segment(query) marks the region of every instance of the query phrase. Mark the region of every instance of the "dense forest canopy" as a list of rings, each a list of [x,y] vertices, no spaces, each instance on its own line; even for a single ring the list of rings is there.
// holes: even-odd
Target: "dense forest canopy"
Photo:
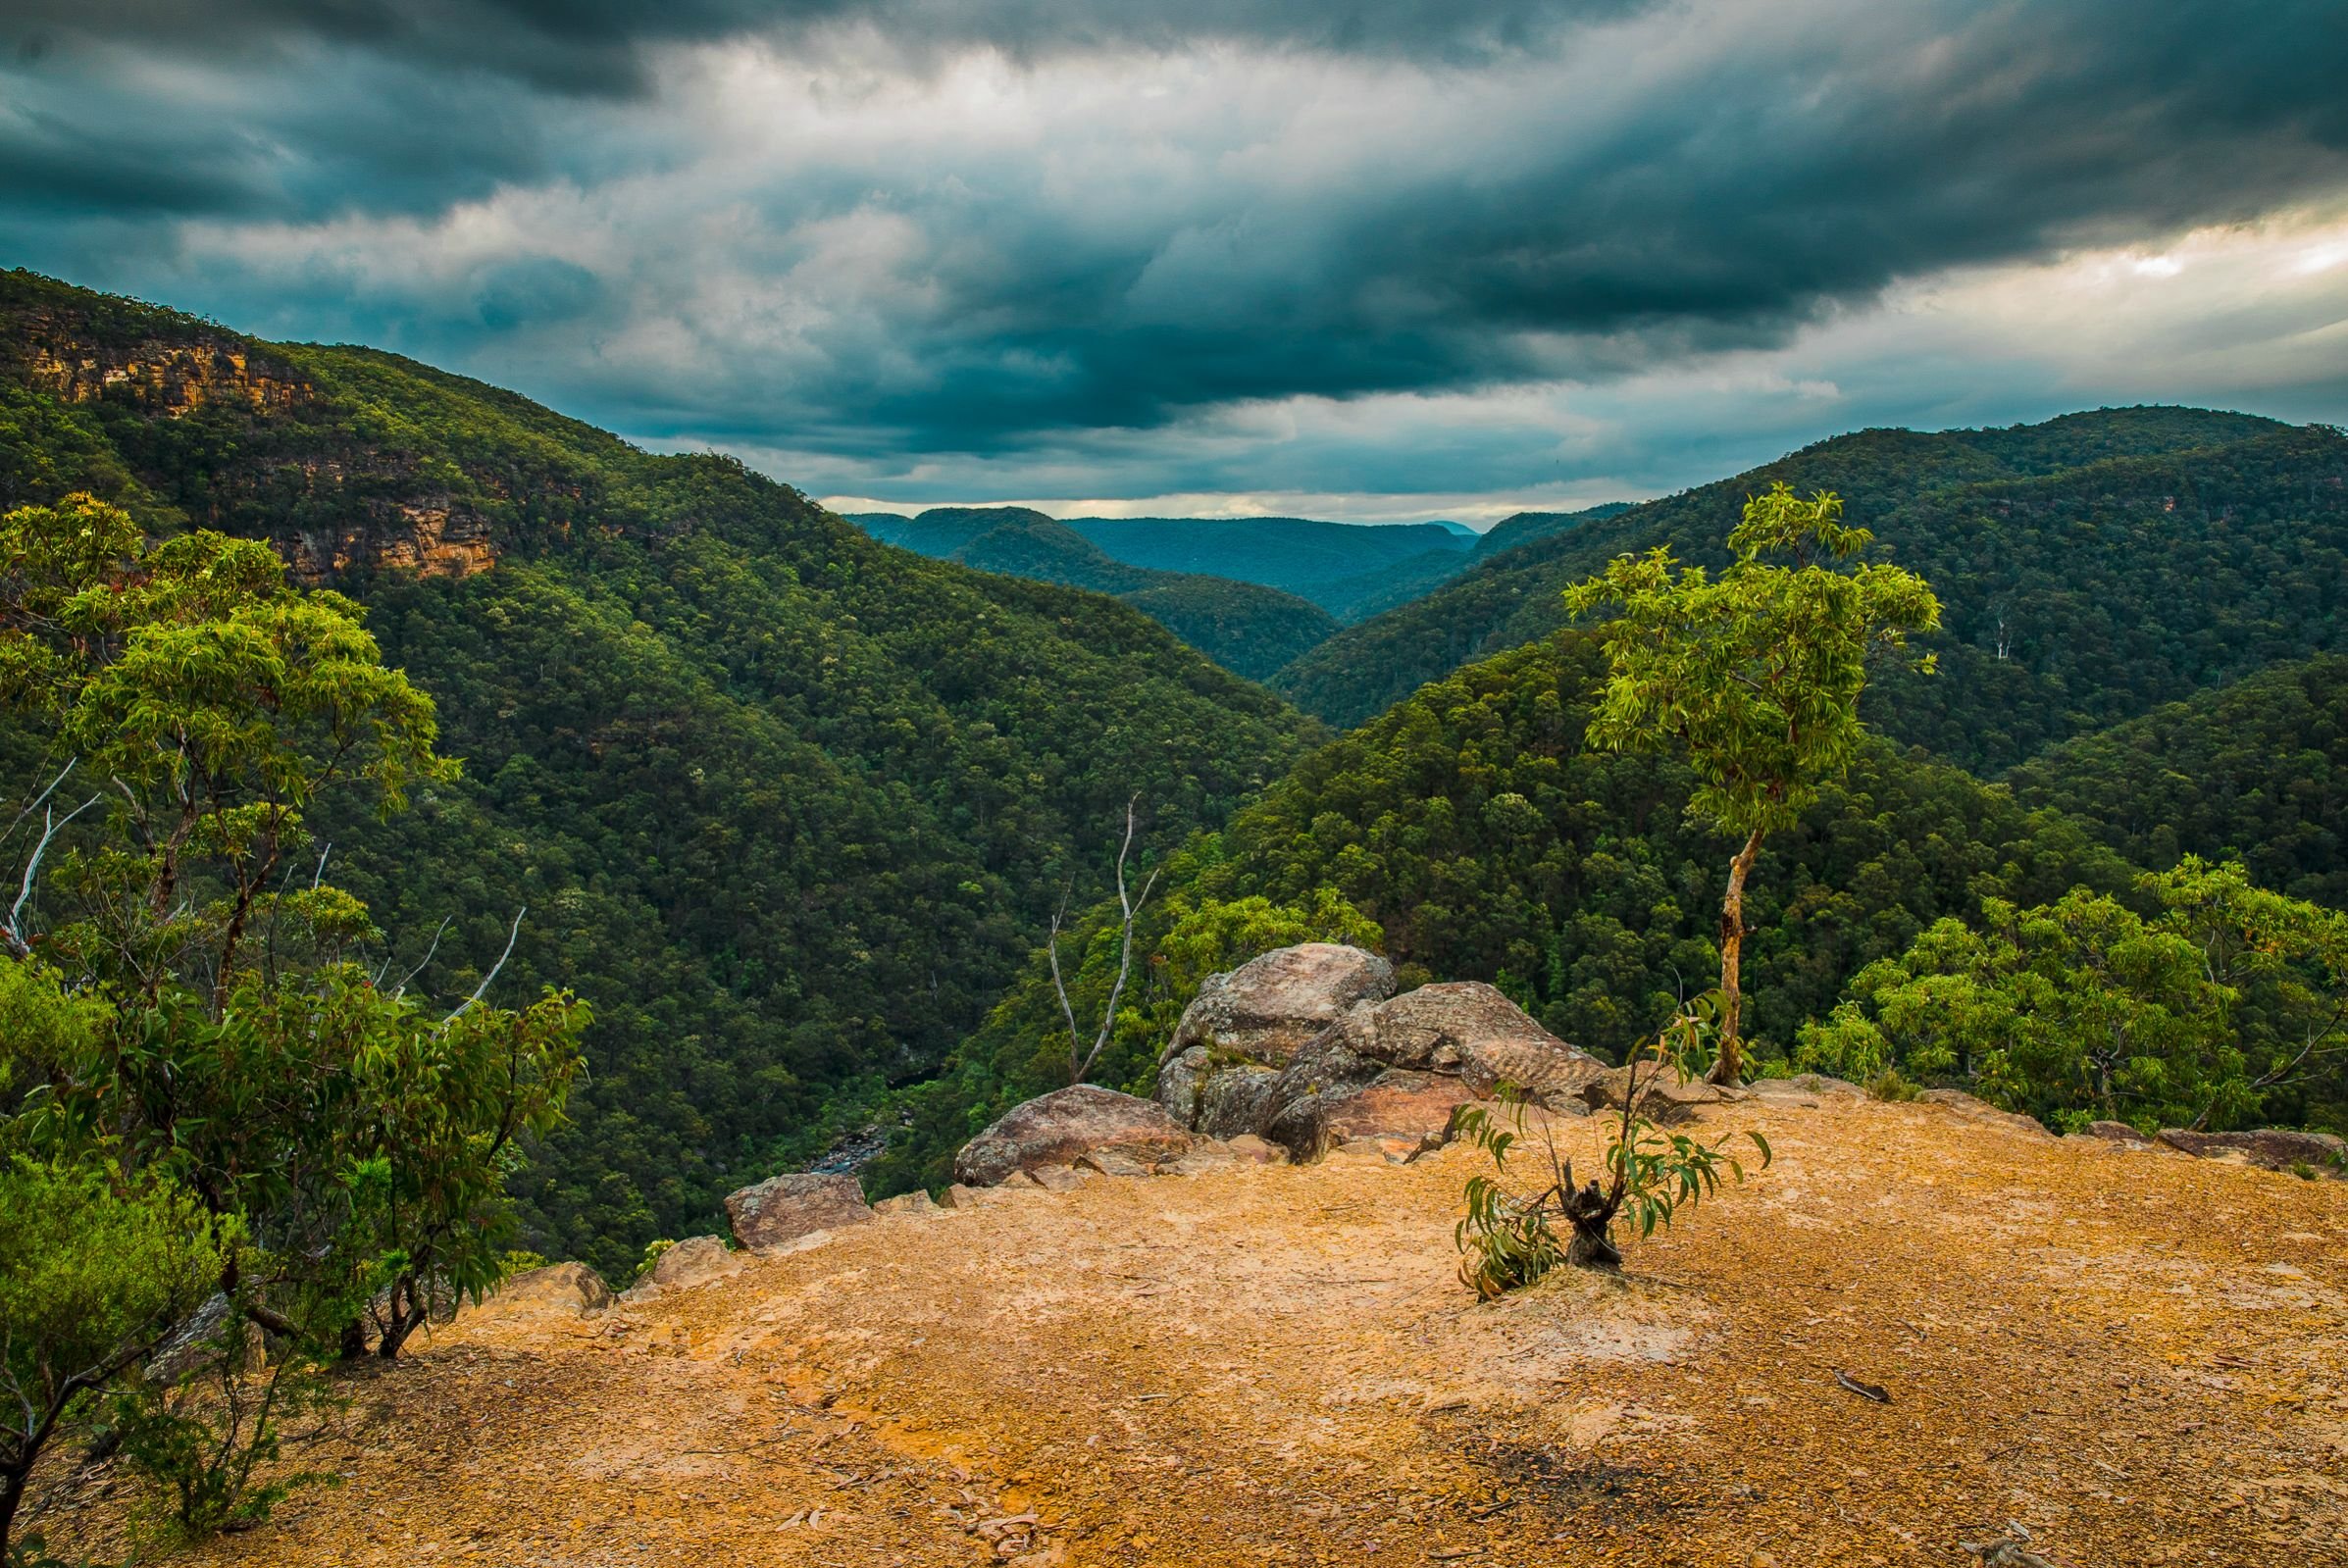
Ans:
[[[1029,508],[935,508],[909,520],[891,514],[853,514],[849,519],[883,541],[928,556],[994,572],[1109,594],[1151,616],[1212,660],[1250,679],[1262,680],[1336,632],[1339,622],[1315,604],[1279,589],[1224,577],[1154,569],[1116,559],[1069,526]]]
[[[356,809],[315,823],[340,883],[365,900],[418,987],[461,997],[496,957],[517,910],[529,909],[498,988],[518,998],[557,982],[594,1002],[586,1080],[523,1182],[532,1245],[625,1272],[647,1239],[704,1229],[722,1192],[806,1153],[888,1082],[926,1074],[1015,974],[1060,897],[1096,894],[1126,798],[1143,792],[1151,842],[1179,842],[1273,781],[1313,736],[1313,724],[1185,647],[1145,615],[1102,597],[923,560],[883,546],[786,488],[720,457],[655,457],[513,395],[372,350],[261,344],[190,319],[15,274],[0,277],[0,501],[12,506],[90,489],[162,536],[198,525],[274,540],[301,574],[329,578],[363,604],[385,656],[438,701],[443,751],[465,762],[461,782],[415,791],[410,812],[386,825]]]
[[[1879,671],[1853,768],[1761,852],[1745,961],[1755,1055],[1778,1067],[1822,1019],[1877,1027],[1871,999],[1938,976],[1932,955],[2010,913],[2090,908],[2112,929],[2163,919],[2145,873],[2237,859],[2260,894],[2340,906],[2342,525],[2348,518],[2348,443],[2335,431],[2187,409],[2117,409],[1999,431],[1862,431],[1663,502],[1522,518],[1491,547],[1396,552],[1356,576],[1415,593],[1412,572],[1465,569],[1422,601],[1342,632],[1287,668],[1278,683],[1357,730],[1340,737],[1170,636],[1261,638],[1266,604],[1291,635],[1323,635],[1323,612],[1276,589],[1132,567],[1049,518],[931,520],[1010,577],[894,549],[725,457],[656,457],[511,394],[368,349],[263,344],[200,322],[13,273],[0,281],[0,504],[45,503],[83,490],[126,508],[155,539],[205,527],[272,540],[302,582],[351,593],[386,657],[438,701],[443,750],[465,763],[388,824],[347,805],[316,819],[338,884],[363,898],[421,991],[460,996],[481,980],[522,914],[501,990],[563,985],[593,1005],[586,1075],[518,1184],[534,1245],[624,1271],[647,1239],[704,1229],[730,1186],[793,1164],[879,1117],[903,1128],[867,1182],[875,1192],[938,1180],[955,1145],[1014,1098],[1049,1086],[1054,1021],[1038,943],[1065,901],[1080,993],[1105,996],[1102,893],[1127,801],[1142,801],[1142,857],[1162,874],[1140,932],[1146,958],[1095,1078],[1147,1089],[1160,1037],[1203,974],[1270,944],[1327,936],[1381,945],[1406,979],[1489,979],[1572,1042],[1617,1058],[1709,981],[1729,846],[1686,815],[1693,775],[1676,756],[1611,756],[1582,743],[1601,668],[1594,629],[1569,628],[1559,589],[1621,552],[1661,544],[1710,565],[1747,494],[1773,481],[1838,489],[1883,558],[1921,573],[1946,606],[1936,678]],[[1032,580],[1079,558],[1126,602]],[[39,751],[7,736],[12,794],[33,785]],[[2330,1116],[2339,1086],[2269,1102]]]
[[[1558,591],[1622,551],[1667,545],[1683,558],[1711,565],[1744,498],[1778,482],[1840,493],[1853,523],[1874,530],[1881,553],[1930,580],[1946,606],[1944,632],[1924,645],[1942,653],[1947,678],[1928,684],[1900,683],[1876,718],[1886,731],[1979,771],[2006,768],[2047,745],[2283,659],[2335,646],[2348,563],[2348,443],[2337,431],[2195,410],[2144,408],[2067,416],[2038,427],[1930,434],[1872,430],[1819,443],[1763,468],[1505,551],[1421,600],[1343,632],[1276,677],[1274,686],[1333,723],[1358,724],[1428,679],[1556,630],[1566,622]]]

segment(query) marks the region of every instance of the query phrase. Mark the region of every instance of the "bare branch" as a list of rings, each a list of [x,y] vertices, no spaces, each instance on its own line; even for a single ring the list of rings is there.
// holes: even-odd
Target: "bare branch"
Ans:
[[[526,904],[519,909],[513,923],[505,948],[496,962],[484,978],[473,993],[444,1019],[442,1027],[452,1023],[475,1003],[480,1001],[511,955],[518,937],[519,929],[527,910]]]
[[[102,797],[94,795],[61,819],[57,817],[53,805],[43,809],[44,829],[27,857],[19,893],[11,908],[5,924],[0,926],[0,939],[5,941],[10,951],[20,958],[29,956],[30,948],[23,928],[24,910],[30,898],[41,863],[58,832]]]
[[[395,999],[404,994],[405,987],[431,961],[436,950],[438,943],[453,917],[444,917],[436,930],[425,955],[402,979],[392,992]],[[383,967],[387,971],[388,957]],[[377,979],[380,986],[381,971]]]

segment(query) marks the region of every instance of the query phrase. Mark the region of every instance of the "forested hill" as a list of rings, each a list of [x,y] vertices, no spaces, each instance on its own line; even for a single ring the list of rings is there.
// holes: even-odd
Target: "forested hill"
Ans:
[[[893,514],[852,514],[849,519],[884,542],[981,569],[1110,594],[1147,613],[1220,665],[1251,679],[1265,679],[1338,630],[1338,621],[1315,604],[1276,588],[1223,577],[1136,566],[1113,557],[1069,526],[1030,508],[934,508],[908,520]]]
[[[432,954],[414,986],[461,996],[496,957],[517,909],[529,908],[496,994],[514,1000],[564,984],[593,1003],[589,1082],[572,1097],[572,1125],[537,1155],[525,1194],[534,1246],[626,1275],[645,1239],[705,1230],[719,1193],[787,1163],[887,1079],[920,1076],[983,1015],[1062,897],[1097,894],[1128,796],[1141,793],[1152,845],[1209,827],[1285,771],[1318,729],[1121,603],[891,551],[794,492],[717,456],[657,457],[500,390],[367,349],[263,344],[194,320],[19,274],[0,275],[0,504],[15,507],[85,488],[124,505],[157,533],[199,525],[273,537],[305,577],[335,582],[363,600],[386,654],[438,698],[444,749],[466,760],[466,779],[383,826],[368,817],[324,825],[339,882],[370,901],[397,973]]]
[[[2294,896],[2348,910],[2348,658],[2330,655],[2272,667],[2241,682],[2051,749],[2007,777],[2016,798],[2032,806],[2055,806],[2093,826],[2106,842],[2133,862],[2164,871],[2187,854],[2243,861],[2260,885]]]
[[[1875,430],[1830,439],[1755,471],[1506,550],[1419,601],[1343,632],[1275,678],[1274,686],[1333,723],[1354,724],[1461,664],[1538,637],[1565,621],[1559,590],[1619,553],[1666,543],[1688,560],[1716,562],[1744,498],[1777,481],[1844,495],[1849,520],[1876,530],[1880,548],[1932,582],[1947,610],[1943,678],[1921,692],[1904,685],[1873,715],[1888,728],[1977,770],[2006,767],[2049,743],[2248,672],[2269,661],[2337,646],[2348,517],[2348,442],[2335,431],[2207,411],[2143,407],[2074,415],[2030,428],[1932,433]]]
[[[1310,754],[1260,800],[1180,857],[1142,936],[1153,958],[1127,998],[1132,1017],[1165,1022],[1189,997],[1162,997],[1171,911],[1203,909],[1228,922],[1252,899],[1302,913],[1334,894],[1373,922],[1407,983],[1432,977],[1489,980],[1572,1043],[1619,1060],[1717,973],[1718,903],[1730,846],[1686,816],[1695,776],[1679,760],[1590,750],[1582,736],[1604,663],[1592,633],[1574,630],[1466,667]],[[1798,827],[1767,841],[1746,902],[1745,975],[1752,1047],[1764,1060],[1783,1057],[1803,1022],[1825,1013],[1861,967],[1900,951],[1940,917],[1976,918],[1984,896],[2040,903],[2074,886],[2126,890],[2135,870],[2083,827],[1921,754],[1870,736],[1846,779],[1826,786]],[[1032,974],[957,1053],[949,1072],[913,1097],[915,1117],[873,1175],[880,1189],[943,1182],[954,1148],[1007,1105],[1048,1087],[1052,993]],[[1151,1087],[1163,1033],[1121,1031],[1097,1081],[1141,1091]],[[1106,987],[1109,947],[1096,936],[1077,993],[1095,1001]]]
[[[1415,584],[1418,592],[1461,568],[1478,539],[1461,525],[1441,523],[1360,525],[1289,517],[1218,518],[1076,518],[1066,525],[1118,560],[1164,570],[1213,574],[1280,588],[1315,602],[1342,620],[1355,619],[1359,603],[1367,596]]]

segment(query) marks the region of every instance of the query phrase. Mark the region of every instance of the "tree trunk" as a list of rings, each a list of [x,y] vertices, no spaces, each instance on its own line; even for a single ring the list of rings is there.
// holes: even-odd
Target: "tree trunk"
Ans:
[[[13,1534],[13,1524],[28,1481],[29,1467],[24,1470],[11,1469],[0,1473],[0,1563],[9,1562]]]
[[[1720,937],[1722,1005],[1719,1047],[1715,1063],[1709,1077],[1711,1083],[1732,1087],[1742,1083],[1740,964],[1745,930],[1743,907],[1745,886],[1762,840],[1762,831],[1756,829],[1732,861],[1722,908]]]
[[[1573,1235],[1566,1251],[1567,1264],[1577,1267],[1613,1270],[1620,1267],[1622,1256],[1610,1238],[1610,1223],[1619,1206],[1619,1197],[1608,1199],[1594,1182],[1578,1189],[1567,1190],[1560,1207],[1572,1227]]]

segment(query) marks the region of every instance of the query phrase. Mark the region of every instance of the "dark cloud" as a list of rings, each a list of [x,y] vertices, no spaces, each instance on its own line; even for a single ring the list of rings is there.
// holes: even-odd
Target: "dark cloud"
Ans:
[[[1582,22],[1621,15],[1646,0],[17,0],[1,37],[24,59],[38,59],[68,40],[99,40],[114,46],[193,51],[216,57],[267,57],[297,41],[351,48],[429,65],[503,75],[565,93],[628,94],[647,86],[646,55],[663,45],[755,36],[791,46],[850,29],[890,45],[905,59],[930,60],[958,48],[988,45],[1027,59],[1094,49],[1171,48],[1214,40],[1353,53],[1405,53],[1463,63],[1540,46]]]
[[[1602,380],[1726,350],[1765,348],[1907,280],[2348,199],[2348,11],[2333,0],[1867,4],[1847,0],[1692,8],[1524,0],[1200,0],[1186,7],[1051,0],[720,0],[572,6],[549,0],[255,0],[214,5],[18,0],[1,31],[0,244],[17,261],[104,265],[84,280],[147,290],[270,331],[377,341],[494,377],[640,434],[713,439],[886,467],[893,454],[963,452],[991,462],[1044,461],[1089,432],[1165,430],[1251,400],[1452,393],[1564,378]],[[1428,437],[1429,459],[1536,476],[1541,438]],[[673,46],[735,40],[755,93]],[[1211,440],[1160,477],[1201,483],[1224,448]],[[982,46],[1007,62],[976,89],[953,75]],[[1397,482],[1408,448],[1353,462]],[[467,202],[494,213],[458,230],[433,227]]]

